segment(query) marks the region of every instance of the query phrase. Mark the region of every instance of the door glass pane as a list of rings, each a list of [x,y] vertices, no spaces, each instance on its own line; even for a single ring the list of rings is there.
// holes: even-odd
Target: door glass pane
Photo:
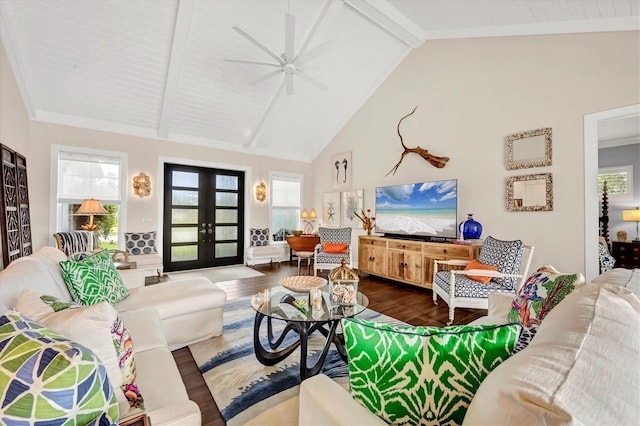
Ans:
[[[172,186],[176,187],[199,188],[199,173],[184,172],[178,171],[173,171],[172,174],[173,179],[172,182]]]
[[[216,222],[221,223],[238,223],[238,210],[220,209],[216,209]]]
[[[172,205],[198,206],[198,191],[182,190],[172,190]]]
[[[187,228],[172,228],[171,233],[171,243],[197,242],[198,238],[198,231],[197,227],[189,227]]]
[[[197,260],[198,249],[196,245],[190,245],[188,246],[175,246],[171,247],[171,262],[190,261]]]
[[[216,258],[227,257],[233,257],[237,255],[237,243],[224,243],[220,244],[216,244],[215,255]]]
[[[198,221],[198,210],[194,209],[172,209],[172,224],[196,224]]]
[[[238,188],[238,177],[236,176],[216,175],[216,189],[237,190]]]
[[[233,240],[237,239],[237,235],[238,235],[236,226],[216,226],[215,235],[215,241],[228,240]]]
[[[217,192],[216,195],[216,206],[234,207],[238,206],[238,193],[229,193]]]

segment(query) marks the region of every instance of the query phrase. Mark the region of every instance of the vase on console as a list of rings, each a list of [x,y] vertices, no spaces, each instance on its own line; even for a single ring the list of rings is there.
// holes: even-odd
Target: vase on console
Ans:
[[[479,239],[482,233],[482,226],[480,223],[473,219],[473,214],[468,214],[468,217],[466,221],[460,223],[459,230],[461,234],[464,239]]]

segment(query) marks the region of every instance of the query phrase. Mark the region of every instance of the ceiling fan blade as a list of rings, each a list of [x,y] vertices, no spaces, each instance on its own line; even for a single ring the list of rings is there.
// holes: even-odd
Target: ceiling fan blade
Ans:
[[[287,13],[285,15],[285,55],[289,61],[293,62],[295,55],[294,48],[295,50],[295,16]]]
[[[255,85],[265,80],[280,74],[284,71],[282,69],[278,69],[278,70],[273,71],[254,81],[249,83],[250,87],[251,86]]]
[[[235,26],[231,28],[253,43],[262,50],[277,61],[280,65],[285,65],[284,60],[276,54],[246,32],[240,28]]]
[[[286,89],[287,96],[288,95],[293,95],[294,89],[293,73],[285,73]]]
[[[269,66],[274,67],[281,68],[281,64],[276,64],[264,62],[254,61],[242,60],[228,59],[224,59],[224,61],[229,62],[240,63],[251,64]]]
[[[335,45],[337,37],[325,42],[309,50],[303,55],[299,55],[298,58],[301,62],[306,62],[318,56],[327,51],[331,47]]]
[[[296,75],[314,86],[323,91],[329,90],[328,89],[328,87],[316,79],[303,72],[300,72],[296,74]]]
[[[311,29],[303,43],[298,53],[298,56],[302,56],[305,53],[308,46],[318,28],[320,24],[324,18],[331,4],[332,0],[327,0],[323,6],[319,15],[315,21]]]

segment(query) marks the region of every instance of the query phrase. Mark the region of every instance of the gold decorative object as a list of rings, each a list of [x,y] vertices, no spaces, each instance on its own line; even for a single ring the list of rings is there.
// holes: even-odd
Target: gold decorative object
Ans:
[[[342,258],[341,265],[342,266],[332,269],[328,275],[330,287],[330,300],[333,305],[353,305],[357,304],[357,293],[359,278],[357,273],[346,265],[346,260]]]
[[[408,148],[404,143],[403,138],[400,132],[400,125],[403,120],[408,117],[415,113],[417,106],[413,110],[413,111],[400,119],[397,128],[397,133],[400,139],[400,142],[404,150],[398,162],[385,176],[387,176],[390,174],[395,174],[401,163],[406,155],[410,153],[415,153],[419,155],[428,162],[434,166],[438,168],[443,168],[449,160],[449,157],[440,157],[429,154],[428,150],[424,149],[419,146],[412,148]]]
[[[627,231],[621,230],[616,233],[617,241],[624,242],[626,242],[628,237]]]
[[[265,201],[267,196],[266,193],[266,185],[265,183],[261,181],[260,183],[255,186],[255,197],[258,202],[263,202]]]
[[[134,195],[141,197],[150,196],[151,187],[150,176],[142,172],[137,175],[133,177],[133,183]]]

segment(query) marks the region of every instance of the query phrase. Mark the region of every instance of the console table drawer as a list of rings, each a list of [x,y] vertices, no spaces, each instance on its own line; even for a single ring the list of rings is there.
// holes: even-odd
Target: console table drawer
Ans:
[[[383,240],[379,238],[374,238],[360,237],[360,244],[364,246],[385,247],[386,247],[386,240]]]
[[[388,248],[393,249],[411,251],[422,251],[422,244],[418,242],[396,241],[388,241]]]
[[[441,244],[437,246],[429,246],[427,245],[423,246],[423,253],[427,255],[432,256],[448,258],[452,258],[469,259],[472,252],[469,247],[450,244],[450,246],[443,247],[443,245]]]

